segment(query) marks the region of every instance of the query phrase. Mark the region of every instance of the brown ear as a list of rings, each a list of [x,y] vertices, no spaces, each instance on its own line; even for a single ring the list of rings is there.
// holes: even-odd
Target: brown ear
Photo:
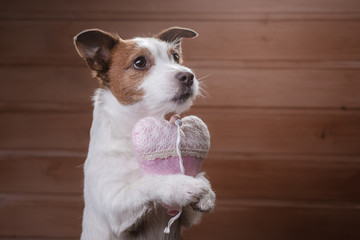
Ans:
[[[111,55],[111,52],[115,45],[119,42],[119,38],[111,34],[98,29],[89,29],[91,30],[86,30],[80,33],[74,37],[74,43],[79,55],[85,59],[88,65],[91,69],[96,71],[101,72],[107,71],[109,67],[109,63]]]
[[[161,40],[172,43],[179,44],[181,40],[181,38],[193,38],[198,36],[197,32],[196,32],[193,30],[185,28],[177,27],[171,27],[157,34],[156,37],[160,39]]]

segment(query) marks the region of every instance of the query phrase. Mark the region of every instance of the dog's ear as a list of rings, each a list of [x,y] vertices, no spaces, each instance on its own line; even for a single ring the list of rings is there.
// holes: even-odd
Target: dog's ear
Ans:
[[[86,30],[80,33],[74,37],[74,43],[79,55],[85,59],[89,67],[93,70],[98,72],[102,72],[107,71],[109,67],[109,63],[111,56],[111,52],[114,47],[119,41],[119,37],[113,35],[104,31],[97,29],[89,29],[91,30]]]
[[[198,36],[197,32],[193,31],[195,30],[185,28],[177,27],[172,27],[162,31],[155,36],[161,40],[168,42],[173,43],[180,46],[181,38],[193,38]]]

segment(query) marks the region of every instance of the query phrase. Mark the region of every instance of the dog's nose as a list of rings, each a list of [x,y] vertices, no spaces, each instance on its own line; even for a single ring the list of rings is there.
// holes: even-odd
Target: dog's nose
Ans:
[[[193,74],[190,72],[181,72],[177,73],[175,77],[180,81],[184,83],[185,85],[190,87],[193,83],[194,78],[194,74]]]

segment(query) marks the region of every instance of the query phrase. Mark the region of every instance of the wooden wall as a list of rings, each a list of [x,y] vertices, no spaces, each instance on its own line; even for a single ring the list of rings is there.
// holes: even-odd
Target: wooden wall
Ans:
[[[97,84],[73,47],[72,37],[82,30],[95,27],[118,33],[125,38],[146,35],[174,25],[193,28],[200,33],[200,38],[184,41],[186,64],[194,69],[199,78],[211,74],[204,79],[209,96],[198,100],[191,113],[198,115],[208,124],[212,135],[212,150],[204,166],[212,182],[218,197],[215,212],[204,217],[203,222],[185,234],[185,239],[208,239],[277,240],[316,239],[337,240],[360,239],[360,1],[356,0],[224,0],[220,1],[186,0],[125,1],[117,0],[96,1],[46,0],[1,0],[0,12],[0,240],[78,239],[83,205],[82,194],[82,164],[86,155],[91,121],[91,96]]]

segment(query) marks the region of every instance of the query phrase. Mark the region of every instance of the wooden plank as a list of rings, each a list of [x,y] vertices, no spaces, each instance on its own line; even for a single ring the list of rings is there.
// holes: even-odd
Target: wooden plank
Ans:
[[[85,20],[129,20],[136,21],[140,20],[149,21],[181,21],[185,19],[197,21],[220,21],[224,22],[233,21],[297,21],[311,20],[326,21],[338,20],[343,21],[356,20],[360,20],[360,12],[357,11],[353,12],[326,12],[310,12],[306,11],[302,12],[222,12],[208,12],[204,11],[200,12],[195,12],[186,10],[181,12],[172,12],[156,11],[146,12],[146,8],[144,11],[125,12],[120,10],[114,11],[104,10],[106,11],[59,11],[52,9],[49,11],[42,11],[34,10],[32,13],[27,10],[15,11],[11,9],[10,11],[0,12],[0,19],[5,21],[22,20],[66,20],[70,21]]]
[[[291,1],[275,0],[271,1],[261,0],[247,0],[243,1],[229,0],[220,2],[214,1],[208,4],[203,4],[202,0],[186,0],[179,2],[170,2],[161,0],[157,0],[149,2],[145,1],[139,1],[133,2],[118,0],[106,0],[101,3],[94,1],[54,1],[38,0],[29,2],[23,0],[21,1],[5,1],[0,12],[0,18],[7,19],[75,19],[150,19],[205,19],[241,19],[245,17],[258,16],[263,12],[263,18],[271,18],[274,14],[279,13],[296,15],[300,13],[305,17],[312,14],[320,15],[328,12],[328,16],[344,13],[343,16],[360,11],[360,5],[358,1],[350,0],[345,0],[340,2],[335,0],[299,1]]]
[[[352,113],[344,111],[296,111],[264,110],[266,109],[252,110],[228,109],[215,109],[213,110],[200,108],[193,111],[193,113],[203,119],[207,124],[212,136],[212,151],[217,152],[269,153],[336,154],[358,154],[360,151],[358,138],[360,137],[360,116],[357,111]]]
[[[345,202],[360,201],[360,193],[358,189],[360,182],[360,156],[304,156],[282,155],[253,155],[241,155],[211,154],[205,162],[203,170],[207,173],[216,192],[218,198],[224,198],[233,199],[244,198],[296,200],[315,201],[340,201]],[[0,192],[25,193],[82,194],[82,181],[83,175],[81,166],[84,160],[84,156],[80,157],[60,156],[13,156],[9,155],[0,157]]]
[[[19,112],[17,113],[0,113],[0,130],[2,137],[0,141],[0,148],[7,149],[69,149],[74,150],[83,149],[87,149],[89,138],[89,134],[91,122],[91,113],[54,113],[27,113]]]
[[[202,106],[219,106],[252,107],[322,108],[360,108],[360,99],[358,95],[360,88],[360,70],[324,69],[320,70],[296,69],[224,69],[220,68],[210,69],[203,67],[195,67],[194,70],[201,82],[204,89],[207,93],[204,98],[199,97],[195,105]],[[90,72],[86,67],[40,67],[9,66],[0,68],[0,74],[3,78],[0,90],[0,102],[3,108],[11,106],[16,109],[18,104],[58,105],[62,104],[79,105],[89,109],[91,105],[90,98],[98,84],[96,79],[91,79]]]
[[[218,197],[223,198],[272,199],[318,201],[326,200],[337,201],[360,201],[360,192],[358,189],[360,182],[360,156],[305,156],[283,155],[234,155],[231,160],[220,154],[209,155],[209,159],[206,160],[204,168],[209,177]]]
[[[78,240],[78,238],[40,238],[34,237],[28,238],[8,237],[1,237],[0,235],[0,240]]]
[[[305,60],[307,59],[299,60],[290,60],[260,59],[253,60],[249,59],[240,59],[228,60],[220,59],[222,60],[210,59],[194,59],[192,60],[186,59],[185,65],[195,68],[217,69],[217,68],[230,70],[235,69],[255,69],[260,70],[265,69],[269,70],[274,69],[272,70],[278,69],[282,70],[287,69],[291,70],[296,69],[310,70],[339,69],[343,69],[356,70],[360,68],[360,64],[359,61],[328,60]]]
[[[36,193],[42,192],[45,193],[72,193],[81,194],[83,186],[83,170],[82,165],[86,157],[52,156],[14,156],[8,155],[6,156],[0,156],[0,192],[13,192]]]
[[[38,67],[0,67],[0,74],[4,77],[2,80],[2,85],[0,89],[0,102],[17,104],[22,102],[28,104],[32,103],[43,104],[47,104],[51,103],[56,104],[82,104],[91,106],[91,97],[98,84],[97,80],[92,78],[88,69],[84,66],[83,68],[73,67],[64,67],[58,68],[52,67],[48,68]]]
[[[214,213],[207,215],[199,226],[185,233],[186,239],[304,239],[321,239],[321,236],[329,236],[329,239],[357,239],[360,235],[358,228],[358,223],[360,219],[360,210],[357,204],[316,204],[291,202],[246,200],[247,201],[229,201],[219,200]],[[80,196],[39,195],[18,195],[0,194],[0,234],[4,237],[10,236],[21,237],[37,236],[43,238],[74,238],[79,236],[82,210],[82,200]]]
[[[206,76],[206,73],[212,74],[204,79],[205,90],[209,92],[208,97],[203,98],[199,98],[198,105],[249,107],[281,107],[298,108],[309,107],[320,108],[334,107],[338,108],[345,107],[358,107],[360,102],[358,94],[360,90],[360,71],[352,70],[325,70],[263,69],[217,69],[211,70],[199,71],[199,77]]]
[[[262,153],[322,154],[360,154],[360,149],[358,144],[360,140],[360,115],[358,111],[331,111],[305,110],[251,109],[203,108],[195,108],[188,114],[194,114],[200,117],[208,124],[212,137],[212,152]],[[22,149],[83,150],[87,149],[91,119],[91,112],[68,113],[64,112],[1,112],[0,117],[0,130],[2,138],[0,138],[0,149]]]
[[[80,234],[81,219],[83,206],[83,201],[81,196],[77,195],[72,196],[56,195],[14,195],[0,194],[0,235],[6,237],[30,237],[34,236],[39,237],[61,238],[64,237],[69,238],[74,237],[78,237]]]
[[[84,29],[95,27],[119,33],[124,38],[132,37],[148,33],[155,33],[162,29],[172,25],[178,25],[191,27],[200,33],[200,37],[195,40],[188,40],[184,42],[185,58],[195,60],[207,60],[211,59],[236,61],[241,60],[271,60],[294,61],[304,60],[317,61],[344,61],[353,62],[359,60],[360,52],[360,34],[356,34],[360,28],[360,21],[295,21],[291,22],[285,21],[257,21],[229,22],[225,24],[221,22],[195,21],[74,21],[70,23],[66,21],[22,21],[0,22],[0,30],[5,33],[0,40],[0,49],[1,53],[0,64],[4,65],[21,64],[36,65],[40,64],[47,65],[61,65],[70,66],[84,64],[75,51],[72,41],[72,37]],[[22,44],[25,38],[27,44]]]
[[[200,225],[190,231],[185,231],[185,239],[223,239],[236,240],[241,239],[250,240],[254,239],[285,240],[291,239],[295,240],[312,239],[316,240],[321,239],[337,240],[342,239],[354,240],[360,238],[359,226],[360,214],[359,209],[338,209],[330,206],[321,208],[316,208],[296,206],[282,206],[281,204],[277,206],[250,206],[240,203],[235,205],[221,206],[219,202],[214,214],[205,215]]]

